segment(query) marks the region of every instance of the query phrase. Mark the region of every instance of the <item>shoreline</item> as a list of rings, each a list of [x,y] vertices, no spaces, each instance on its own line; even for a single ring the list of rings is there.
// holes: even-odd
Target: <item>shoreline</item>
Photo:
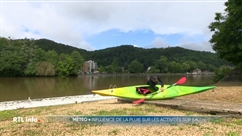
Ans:
[[[117,99],[118,99],[118,97],[106,96],[101,96],[97,94],[90,94],[86,95],[67,96],[59,97],[41,98],[33,99],[31,100],[30,98],[25,100],[8,101],[0,102],[0,111],[8,110],[12,110],[29,108],[33,108],[49,106],[65,105],[70,104],[74,104],[88,102],[94,102],[102,100]],[[208,100],[216,102],[223,102],[238,103],[242,103],[242,98],[241,100],[242,92],[242,86],[220,86],[213,89],[204,92],[192,94],[175,98],[176,99],[198,100]]]
[[[56,97],[44,98],[32,99],[30,98],[26,100],[22,100],[10,101],[0,102],[0,111],[8,110],[12,110],[28,108],[32,108],[48,106],[53,106],[70,104],[74,104],[86,102],[91,102],[95,101],[112,99],[116,99],[116,97],[112,97],[108,96],[109,97],[100,96],[95,94],[91,94],[89,95],[78,95],[74,96]]]

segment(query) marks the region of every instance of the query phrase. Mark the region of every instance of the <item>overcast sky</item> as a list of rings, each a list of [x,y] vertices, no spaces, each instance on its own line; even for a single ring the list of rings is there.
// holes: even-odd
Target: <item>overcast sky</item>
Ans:
[[[225,8],[224,4],[226,0],[165,0],[147,1],[141,0],[134,1],[128,0],[124,0],[120,1],[116,0],[110,1],[83,1],[79,0],[71,1],[57,0],[53,1],[41,0],[43,1],[34,0],[36,1],[27,0],[23,1],[15,0],[1,0],[0,6],[1,16],[0,14],[1,24],[0,33],[2,37],[10,37],[14,39],[25,38],[35,38],[33,39],[45,38],[53,41],[88,50],[96,50],[127,44],[131,44],[136,46],[145,48],[158,47],[166,47],[179,46],[189,49],[205,51],[212,51],[212,50],[209,40],[212,34],[208,28],[209,24],[214,21],[215,13],[218,12],[223,12]]]

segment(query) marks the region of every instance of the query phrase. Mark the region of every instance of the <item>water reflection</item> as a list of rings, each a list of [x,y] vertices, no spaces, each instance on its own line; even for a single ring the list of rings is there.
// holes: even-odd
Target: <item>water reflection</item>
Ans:
[[[95,87],[96,85],[97,87],[97,81],[99,77],[97,76],[90,75],[87,75],[83,76],[78,77],[80,78],[83,80],[83,84],[85,87],[86,88],[91,89]]]

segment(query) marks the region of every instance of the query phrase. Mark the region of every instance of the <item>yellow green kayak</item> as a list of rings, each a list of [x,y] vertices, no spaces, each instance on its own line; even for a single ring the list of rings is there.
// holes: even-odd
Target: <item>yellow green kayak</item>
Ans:
[[[154,90],[147,85],[137,85],[135,86],[131,86],[115,88],[112,88],[100,90],[92,90],[92,93],[97,94],[103,96],[113,96],[123,98],[133,99],[137,99],[148,98],[146,97],[150,94],[143,95],[145,94],[139,94],[138,89],[139,88],[144,88],[148,89],[152,92],[154,92]],[[152,95],[153,96],[147,99],[151,100],[157,100],[173,98],[191,94],[197,93],[205,91],[216,88],[216,86],[185,86],[175,85],[177,86],[173,86],[167,89],[163,92],[162,92]],[[164,86],[166,89],[169,85],[164,85]],[[160,89],[161,86],[159,85],[156,86]]]

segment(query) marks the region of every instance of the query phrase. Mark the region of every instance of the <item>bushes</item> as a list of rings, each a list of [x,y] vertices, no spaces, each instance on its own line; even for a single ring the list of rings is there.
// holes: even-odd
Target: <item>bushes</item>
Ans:
[[[215,81],[213,82],[218,82],[228,74],[231,72],[231,68],[228,66],[223,66],[219,67],[215,72],[215,75],[213,80]]]

